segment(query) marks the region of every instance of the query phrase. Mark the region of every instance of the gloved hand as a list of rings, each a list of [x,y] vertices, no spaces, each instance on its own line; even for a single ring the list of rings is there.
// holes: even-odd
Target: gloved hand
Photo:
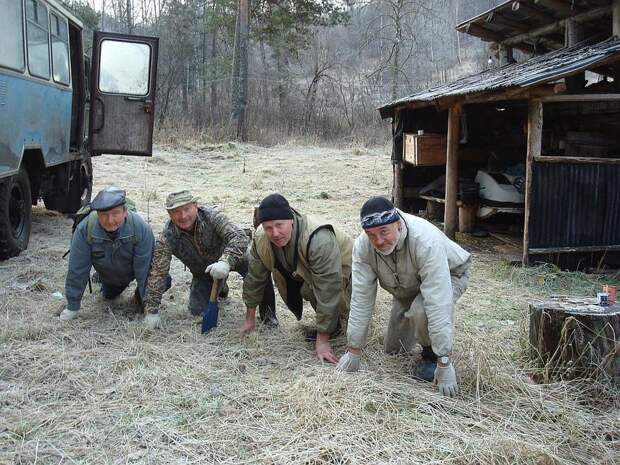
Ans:
[[[440,393],[445,396],[454,397],[458,394],[458,387],[455,370],[451,362],[448,366],[442,367],[438,365],[435,371],[434,382],[437,386]]]
[[[206,272],[210,274],[214,280],[223,280],[227,278],[230,271],[230,265],[226,262],[221,260],[206,267]]]
[[[147,330],[154,330],[161,327],[161,319],[159,314],[157,313],[150,313],[144,316],[144,325]]]
[[[337,370],[347,372],[354,372],[358,371],[360,367],[361,355],[350,353],[352,352],[346,352],[340,359],[340,360],[336,367]]]
[[[59,316],[60,320],[65,321],[69,321],[74,319],[78,317],[78,310],[74,311],[70,310],[66,307],[61,313]]]

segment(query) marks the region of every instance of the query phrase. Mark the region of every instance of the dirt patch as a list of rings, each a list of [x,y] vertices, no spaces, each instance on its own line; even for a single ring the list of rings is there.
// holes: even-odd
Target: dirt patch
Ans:
[[[173,259],[173,284],[162,305],[163,330],[151,334],[142,329],[141,318],[130,305],[131,288],[113,303],[86,292],[79,320],[66,324],[56,318],[64,302],[52,294],[63,290],[67,263],[61,258],[69,246],[71,221],[38,207],[34,209],[33,235],[30,248],[17,258],[0,263],[0,463],[184,464],[201,463],[374,464],[378,463],[535,464],[609,464],[618,462],[618,390],[595,382],[569,382],[535,385],[528,376],[533,367],[521,357],[527,298],[557,292],[589,292],[600,284],[592,277],[544,268],[523,270],[509,266],[489,253],[476,249],[472,284],[457,306],[456,358],[462,393],[456,400],[441,398],[430,385],[411,380],[415,357],[386,357],[382,352],[382,333],[391,301],[381,290],[365,359],[365,370],[355,375],[340,374],[315,360],[312,344],[303,342],[303,331],[314,324],[310,307],[299,324],[278,300],[279,328],[241,337],[238,330],[244,313],[238,276],[232,276],[230,297],[221,304],[221,325],[206,337],[199,334],[199,321],[187,312],[190,275],[178,261]],[[160,147],[152,159],[107,156],[94,160],[95,191],[111,183],[124,187],[157,233],[167,217],[162,204],[169,191],[190,188],[206,202],[221,207],[233,221],[249,226],[254,206],[268,193],[279,191],[300,211],[322,215],[339,223],[353,236],[358,234],[358,207],[370,195],[389,194],[392,173],[387,149],[360,151],[286,145],[265,149],[247,145],[187,146],[180,148]],[[336,352],[343,353],[346,342],[342,337],[335,342]]]

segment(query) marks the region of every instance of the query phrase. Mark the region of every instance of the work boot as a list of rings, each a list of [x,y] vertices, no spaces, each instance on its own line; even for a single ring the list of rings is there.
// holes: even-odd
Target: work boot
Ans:
[[[224,283],[220,290],[219,289],[218,297],[223,299],[227,298],[229,294],[229,288],[226,281]]]
[[[414,373],[414,378],[420,380],[431,382],[434,380],[434,376],[437,365],[437,357],[432,350],[432,348],[427,346],[423,346],[422,351],[422,357],[416,366]]]

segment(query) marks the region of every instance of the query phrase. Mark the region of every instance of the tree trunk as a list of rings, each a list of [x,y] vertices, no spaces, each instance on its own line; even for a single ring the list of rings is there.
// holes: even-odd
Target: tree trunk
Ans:
[[[572,298],[562,297],[530,304],[529,311],[530,320],[529,337],[532,357],[543,362],[549,379],[563,379],[603,375],[613,379],[616,384],[620,381],[620,303],[605,307],[597,305],[595,298]]]
[[[211,81],[210,86],[210,119],[211,121],[215,120],[217,116],[213,113],[216,111],[218,103],[217,86],[216,82],[217,74],[217,39],[216,28],[214,27],[212,32],[210,52],[211,52],[209,64],[210,68],[210,73],[209,73]]]
[[[247,136],[246,112],[247,104],[248,82],[248,57],[249,25],[250,0],[240,0],[239,5],[239,83],[237,111],[237,139],[241,141],[247,141]]]
[[[127,33],[132,35],[133,31],[132,8],[132,0],[126,0],[126,9],[127,29]]]

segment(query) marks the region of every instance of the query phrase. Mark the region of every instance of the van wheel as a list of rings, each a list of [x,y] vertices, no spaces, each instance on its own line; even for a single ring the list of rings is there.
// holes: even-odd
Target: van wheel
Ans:
[[[0,259],[6,259],[18,255],[21,251],[26,249],[28,245],[31,228],[31,211],[32,207],[30,183],[27,172],[22,168],[17,175],[0,180]]]
[[[44,195],[43,198],[45,205],[48,210],[53,210],[67,214],[72,214],[76,212],[83,206],[91,202],[92,190],[92,167],[90,159],[83,161],[72,162],[71,171],[71,178],[69,182],[68,191],[61,193],[55,193]]]

